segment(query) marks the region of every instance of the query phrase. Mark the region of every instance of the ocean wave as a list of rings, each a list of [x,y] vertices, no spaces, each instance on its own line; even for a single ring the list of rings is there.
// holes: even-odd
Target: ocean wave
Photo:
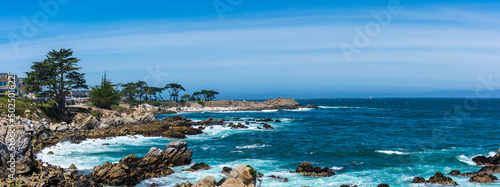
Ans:
[[[471,160],[474,159],[472,158],[479,156],[484,156],[491,157],[495,156],[496,153],[494,152],[489,152],[488,155],[480,154],[471,156],[461,155],[457,156],[457,159],[462,162],[468,164],[468,165],[477,166],[477,164]]]
[[[312,108],[300,108],[296,109],[283,109],[284,111],[288,111],[299,112],[310,111],[314,109]]]
[[[330,169],[338,171],[343,169],[345,167],[339,166],[334,166],[330,168]]]
[[[277,109],[274,109],[270,110],[261,110],[261,112],[276,112],[280,110]]]
[[[238,149],[252,149],[257,148],[270,147],[271,145],[262,144],[264,145],[253,144],[255,145],[238,146],[235,147]]]
[[[361,109],[378,110],[387,110],[385,109],[378,108],[364,107],[356,107],[352,106],[354,107],[348,106],[318,106],[318,108],[323,109]]]
[[[403,152],[399,151],[385,150],[377,150],[376,152],[390,155],[395,154],[399,155],[410,154],[408,153]]]

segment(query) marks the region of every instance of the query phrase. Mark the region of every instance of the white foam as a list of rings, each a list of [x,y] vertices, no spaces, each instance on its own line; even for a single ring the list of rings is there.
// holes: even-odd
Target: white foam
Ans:
[[[314,109],[312,108],[300,108],[296,109],[283,109],[286,111],[290,111],[299,112],[310,111]]]
[[[261,110],[261,112],[276,112],[279,110],[277,109],[274,109],[270,110]]]
[[[477,166],[477,164],[471,160],[474,159],[472,158],[479,156],[484,156],[491,157],[495,156],[496,153],[494,152],[489,152],[488,155],[486,155],[480,154],[471,156],[461,155],[457,156],[457,159],[460,161],[473,166]]]
[[[235,147],[238,149],[251,149],[258,148],[269,147],[272,145],[267,145],[265,144],[261,145],[255,144],[253,145],[237,146]]]
[[[399,151],[385,150],[377,150],[376,152],[390,155],[395,154],[399,155],[410,154],[408,153],[403,152]]]
[[[330,168],[330,169],[338,171],[343,169],[345,167],[339,166],[334,166]]]

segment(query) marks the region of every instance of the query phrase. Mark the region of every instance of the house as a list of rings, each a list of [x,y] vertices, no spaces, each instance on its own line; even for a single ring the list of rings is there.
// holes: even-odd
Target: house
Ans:
[[[16,75],[9,73],[0,73],[0,97],[6,96],[10,90],[9,91],[8,78],[10,76],[14,77],[14,83],[16,84],[15,95],[19,97],[20,96],[25,96],[26,94],[26,84],[24,83],[22,78],[18,78],[17,75]]]
[[[90,91],[88,90],[71,90],[69,95],[69,99],[75,101],[85,101],[89,100],[90,95]]]

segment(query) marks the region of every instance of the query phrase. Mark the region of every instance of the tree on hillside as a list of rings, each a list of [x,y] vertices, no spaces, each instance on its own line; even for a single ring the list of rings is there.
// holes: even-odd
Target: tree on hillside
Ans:
[[[33,63],[31,67],[32,71],[26,72],[27,76],[25,80],[28,84],[29,90],[40,91],[44,89],[51,90],[54,94],[54,98],[58,106],[60,117],[66,112],[65,104],[65,99],[71,89],[88,88],[88,87],[84,78],[85,73],[80,73],[79,71],[82,67],[77,67],[77,63],[81,60],[74,57],[72,57],[73,53],[72,49],[60,49],[59,51],[53,50],[47,53],[46,58],[42,61]]]
[[[121,86],[123,89],[121,90],[121,94],[124,99],[126,102],[130,101],[135,100],[138,95],[137,88],[136,84],[134,83],[128,83],[124,84],[121,84]]]
[[[103,77],[100,85],[92,86],[91,89],[92,89],[90,93],[90,100],[94,106],[101,108],[103,108],[110,109],[111,105],[116,104],[118,104],[120,100],[120,95],[118,91],[106,77],[106,72]]]
[[[181,101],[188,101],[189,100],[191,96],[188,94],[184,94],[186,95],[181,96]]]
[[[193,99],[191,100],[196,101],[197,101],[201,99],[200,96],[201,98],[201,92],[194,92],[192,95]]]
[[[164,88],[169,92],[170,96],[170,101],[178,101],[178,96],[180,91],[186,91],[183,87],[183,86],[177,83],[169,83],[171,84],[167,84]]]
[[[215,99],[216,95],[220,94],[216,91],[212,90],[203,90],[199,93],[204,96],[204,100],[209,101],[213,101],[211,100]]]
[[[137,90],[137,94],[138,94],[140,100],[143,99],[142,96],[145,95],[148,87],[148,84],[144,81],[138,81],[135,85]]]

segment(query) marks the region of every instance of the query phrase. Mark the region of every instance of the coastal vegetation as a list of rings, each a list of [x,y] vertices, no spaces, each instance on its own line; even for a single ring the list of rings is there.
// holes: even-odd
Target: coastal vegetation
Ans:
[[[59,51],[53,50],[47,53],[46,59],[38,62],[34,62],[31,67],[32,71],[26,73],[27,76],[24,80],[28,87],[28,91],[34,92],[49,91],[49,95],[53,95],[53,98],[57,104],[57,108],[60,116],[64,115],[66,110],[65,105],[66,97],[68,94],[69,90],[74,89],[87,88],[85,77],[84,79],[85,74],[78,71],[82,68],[76,65],[81,60],[73,56],[73,52],[72,49],[60,49]]]
[[[120,98],[120,94],[112,84],[106,77],[106,72],[103,77],[100,85],[96,85],[91,87],[90,98],[90,100],[94,106],[101,108],[110,109],[112,105],[116,105],[119,104]]]

